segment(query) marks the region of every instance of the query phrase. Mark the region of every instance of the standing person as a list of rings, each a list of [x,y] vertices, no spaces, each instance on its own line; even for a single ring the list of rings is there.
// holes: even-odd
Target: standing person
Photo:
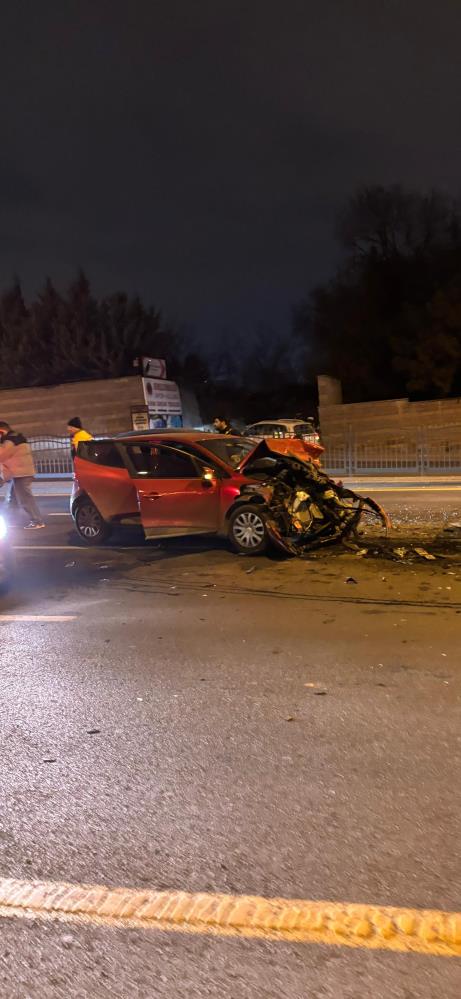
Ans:
[[[93,440],[92,435],[83,428],[81,419],[78,417],[74,417],[68,420],[67,429],[71,439],[71,446],[73,459],[76,455],[79,443],[83,441]]]
[[[219,416],[214,419],[213,424],[217,431],[222,434],[227,435],[235,435],[236,431],[232,427],[227,419],[221,416]]]
[[[37,530],[45,527],[35,498],[32,492],[32,486],[35,475],[35,470],[31,448],[25,437],[21,434],[13,430],[7,422],[0,420],[0,470],[3,480],[10,483],[8,504],[14,501],[21,506],[30,518],[30,522],[24,528],[28,530]]]

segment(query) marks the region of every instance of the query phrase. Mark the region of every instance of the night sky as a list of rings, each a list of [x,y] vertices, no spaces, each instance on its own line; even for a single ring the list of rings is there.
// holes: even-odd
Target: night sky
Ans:
[[[394,183],[423,188],[434,186],[457,195],[461,187],[461,0],[279,0],[134,0],[16,3],[3,7],[1,33],[0,281],[3,286],[18,272],[28,295],[36,291],[47,273],[61,286],[69,281],[81,263],[100,293],[125,288],[164,308],[171,318],[195,325],[198,337],[215,344],[223,328],[248,331],[261,319],[282,330],[289,327],[291,305],[334,269],[337,257],[333,223],[338,209],[360,183]]]

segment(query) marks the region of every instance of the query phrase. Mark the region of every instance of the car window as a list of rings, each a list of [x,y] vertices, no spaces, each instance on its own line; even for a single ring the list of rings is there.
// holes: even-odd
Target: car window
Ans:
[[[283,425],[277,424],[262,423],[253,427],[254,436],[259,437],[266,437],[277,438],[285,436],[285,428]]]
[[[137,444],[128,446],[127,450],[132,464],[137,474],[151,477],[167,479],[176,478],[194,478],[199,477],[198,467],[190,456],[173,448],[151,444]]]
[[[203,474],[204,468],[212,468],[219,477],[224,474],[223,470],[215,458],[211,453],[205,454],[198,450],[195,444],[191,444],[182,441],[175,443],[175,448],[182,452],[191,456],[193,460],[200,467],[200,474]]]
[[[208,451],[215,455],[228,465],[233,468],[237,467],[247,454],[251,452],[255,446],[254,442],[242,437],[235,438],[229,437],[230,438],[201,439],[196,442],[204,447]]]
[[[122,455],[115,444],[110,441],[100,441],[95,440],[87,442],[82,442],[79,444],[78,457],[96,464],[114,468],[123,468],[125,467]]]
[[[302,434],[315,434],[315,428],[313,424],[309,423],[298,423],[293,427],[294,433],[299,435]]]

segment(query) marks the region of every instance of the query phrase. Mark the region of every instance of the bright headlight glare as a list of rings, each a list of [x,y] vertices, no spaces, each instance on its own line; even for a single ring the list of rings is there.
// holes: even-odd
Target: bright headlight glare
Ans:
[[[7,531],[7,527],[6,522],[4,517],[0,515],[0,540],[4,539],[6,537]]]

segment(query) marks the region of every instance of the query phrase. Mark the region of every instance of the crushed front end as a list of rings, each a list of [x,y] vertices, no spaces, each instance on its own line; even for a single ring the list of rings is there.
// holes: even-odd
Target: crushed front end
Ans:
[[[267,532],[273,543],[285,552],[294,555],[300,555],[326,544],[331,544],[356,534],[364,516],[370,516],[387,530],[390,525],[387,516],[380,506],[368,497],[363,497],[335,482],[313,462],[307,459],[301,460],[298,455],[280,454],[271,450],[270,441],[261,442],[245,462],[245,474],[255,480],[242,488],[241,500],[257,502],[265,507]]]

